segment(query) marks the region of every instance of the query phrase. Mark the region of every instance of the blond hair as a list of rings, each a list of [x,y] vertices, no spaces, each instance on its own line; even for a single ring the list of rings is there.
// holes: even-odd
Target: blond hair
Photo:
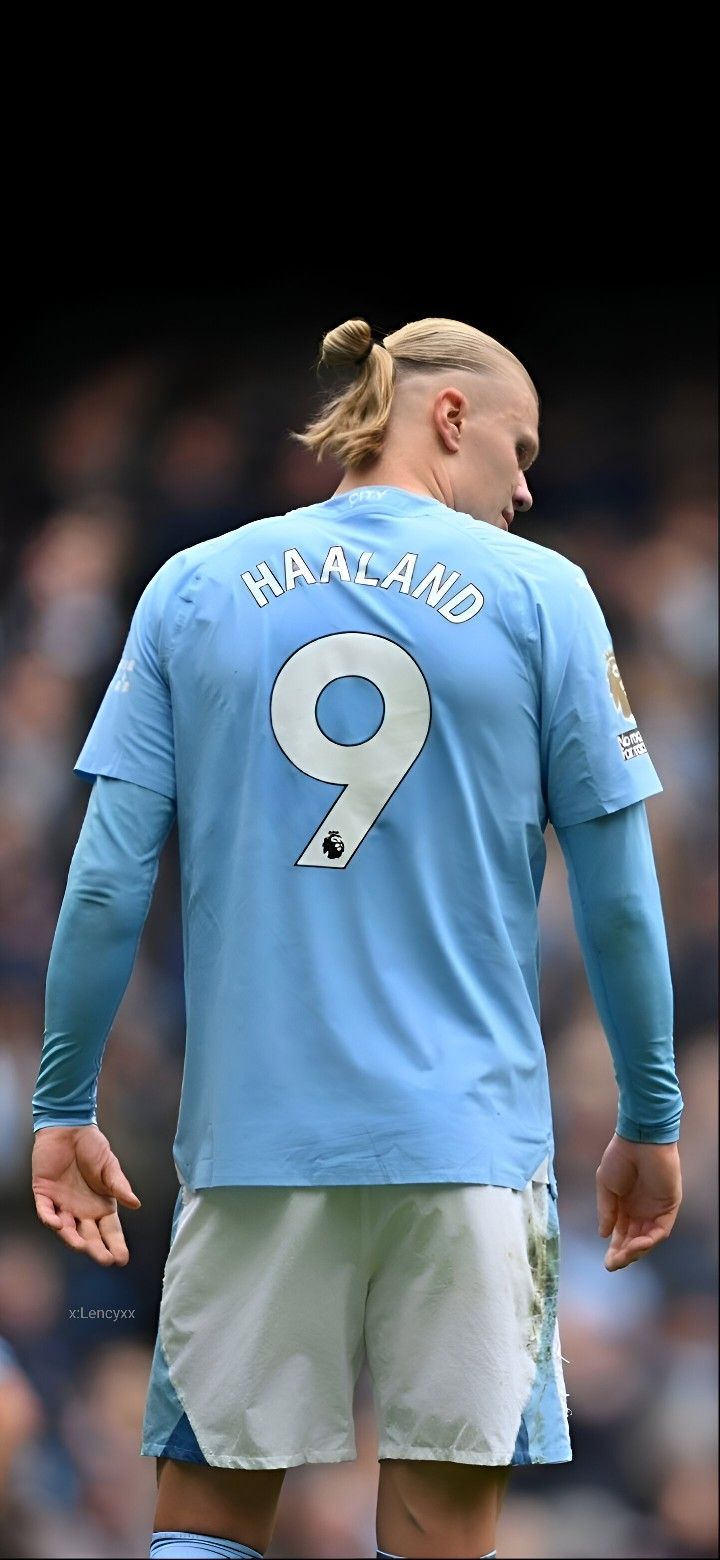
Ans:
[[[354,379],[346,390],[333,396],[302,433],[293,436],[321,460],[326,451],[347,468],[355,468],[380,455],[387,431],[396,383],[407,373],[442,370],[464,370],[486,375],[499,372],[511,365],[520,370],[537,398],[537,391],[524,366],[504,345],[474,327],[451,319],[431,317],[408,324],[380,341],[374,338],[370,325],[362,319],[350,320],[323,336],[318,366],[341,370],[354,370]]]

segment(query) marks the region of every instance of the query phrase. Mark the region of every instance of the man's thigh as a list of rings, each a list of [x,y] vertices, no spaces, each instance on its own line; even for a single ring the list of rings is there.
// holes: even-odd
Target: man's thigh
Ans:
[[[494,1549],[497,1522],[505,1493],[510,1469],[420,1460],[385,1459],[381,1460],[377,1512],[377,1536],[380,1549],[401,1556],[465,1556],[472,1560]]]
[[[232,1540],[263,1551],[269,1544],[275,1521],[278,1503],[286,1468],[260,1470],[226,1469],[160,1457],[157,1461],[158,1494],[153,1531],[189,1531]]]

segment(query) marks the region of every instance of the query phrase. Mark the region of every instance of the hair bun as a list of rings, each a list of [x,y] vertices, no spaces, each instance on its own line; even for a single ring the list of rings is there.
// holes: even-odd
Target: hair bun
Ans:
[[[322,341],[320,363],[332,367],[359,363],[368,356],[373,344],[373,334],[370,325],[362,319],[353,319],[346,322],[325,335]]]

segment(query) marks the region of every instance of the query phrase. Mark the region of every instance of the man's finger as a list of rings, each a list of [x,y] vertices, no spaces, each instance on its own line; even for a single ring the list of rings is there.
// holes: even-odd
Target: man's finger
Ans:
[[[67,1210],[61,1214],[60,1226],[56,1231],[58,1238],[71,1249],[88,1255],[101,1265],[108,1266],[112,1264],[112,1258],[99,1237],[94,1220],[84,1220],[76,1221]]]
[[[615,1193],[611,1192],[602,1180],[598,1179],[596,1183],[598,1215],[598,1234],[604,1238],[610,1236],[615,1226],[618,1207],[618,1199]]]
[[[83,1242],[83,1251],[101,1266],[111,1266],[114,1259],[103,1241],[95,1219],[85,1218],[77,1221],[78,1232]]]
[[[611,1272],[623,1269],[637,1261],[648,1251],[652,1248],[653,1242],[647,1239],[643,1245],[634,1244],[632,1248],[627,1247],[620,1250],[615,1250],[611,1247],[607,1251],[604,1264],[607,1271]]]
[[[49,1196],[42,1194],[35,1194],[35,1206],[38,1217],[42,1223],[56,1230],[61,1226],[61,1219],[56,1211],[52,1200]]]
[[[84,1249],[84,1244],[79,1234],[74,1221],[68,1214],[62,1214],[60,1224],[56,1232],[59,1239],[74,1250],[81,1251]]]
[[[135,1194],[116,1157],[112,1155],[103,1168],[102,1177],[103,1184],[112,1196],[123,1205],[132,1208],[137,1208],[141,1206],[140,1200]]]
[[[650,1233],[629,1238],[621,1239],[617,1243],[612,1242],[606,1254],[605,1264],[607,1271],[614,1271],[624,1267],[637,1260],[666,1238],[666,1232],[661,1229],[656,1229]]]
[[[129,1254],[120,1221],[116,1213],[105,1216],[98,1221],[98,1229],[107,1248],[118,1265],[126,1265],[129,1260]]]

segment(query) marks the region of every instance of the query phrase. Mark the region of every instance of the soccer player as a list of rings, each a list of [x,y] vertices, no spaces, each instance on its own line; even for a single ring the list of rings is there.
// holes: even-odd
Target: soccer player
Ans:
[[[514,515],[531,507],[527,473],[538,453],[539,397],[523,365],[502,345],[465,323],[430,317],[376,341],[366,321],[352,320],[325,336],[322,358],[349,378],[302,436],[307,448],[339,458],[344,478],[329,500],[251,524],[171,557],[143,591],[126,646],[76,767],[94,786],[69,875],[48,971],[45,1040],[35,1098],[34,1189],[38,1216],[68,1244],[105,1264],[128,1261],[117,1208],[139,1203],[94,1116],[103,1046],[130,974],[164,842],[177,816],[182,875],[187,1041],[175,1159],[180,1180],[141,1449],[160,1460],[153,1556],[258,1556],[269,1543],[285,1468],[353,1459],[352,1389],[367,1351],[379,1430],[378,1553],[472,1558],[494,1552],[497,1516],[510,1466],[571,1459],[556,1316],[558,1236],[551,1114],[538,1002],[538,915],[548,820],[561,841],[587,974],[611,1049],[619,1091],[619,1119],[597,1174],[599,1226],[611,1272],[640,1259],[671,1232],[681,1197],[677,1141],[682,1103],[674,1068],[668,954],[644,800],[662,790],[621,681],[605,621],[584,573],[568,559],[511,533]]]

